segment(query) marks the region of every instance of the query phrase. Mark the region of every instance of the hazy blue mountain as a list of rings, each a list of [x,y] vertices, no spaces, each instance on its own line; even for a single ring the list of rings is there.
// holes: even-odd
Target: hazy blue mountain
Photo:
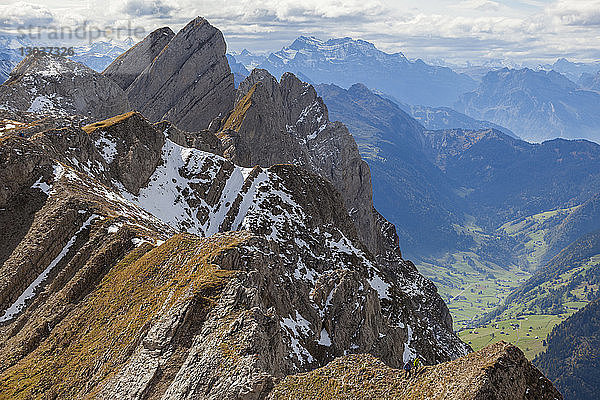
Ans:
[[[449,181],[442,171],[427,158],[423,150],[424,139],[422,126],[395,103],[372,92],[362,84],[353,85],[347,90],[331,84],[316,86],[317,91],[323,98],[328,108],[330,119],[343,121],[355,138],[362,156],[368,162],[371,172],[375,207],[395,225],[399,235],[401,247],[406,254],[422,254],[470,245],[469,238],[460,235],[452,228],[453,224],[462,224],[464,204],[462,200],[455,192],[453,183]]]
[[[465,215],[473,215],[476,224],[492,232],[503,223],[519,218],[559,208],[576,206],[585,203],[600,192],[600,145],[584,140],[573,141],[558,139],[538,144],[529,143],[509,136],[501,131],[493,129],[476,130],[462,129],[428,130],[392,101],[374,93],[362,85],[353,85],[348,90],[332,85],[318,85],[317,90],[324,99],[331,117],[345,123],[357,142],[362,156],[369,164],[372,171],[375,204],[398,227],[404,251],[412,255],[424,255],[433,248],[439,250],[469,246],[470,241],[449,227],[463,224]],[[588,224],[590,205],[572,218],[574,225]],[[574,227],[565,227],[564,232],[586,233]],[[417,238],[431,238],[418,244]],[[564,243],[558,236],[553,241]]]
[[[95,42],[90,45],[74,47],[75,55],[69,58],[75,61],[79,62],[93,69],[98,72],[102,72],[109,65],[120,55],[130,48],[134,42],[130,38],[123,41],[115,41],[111,40]]]
[[[512,70],[506,68],[501,70],[491,72],[486,75],[478,88],[474,91],[464,94],[455,105],[455,109],[477,119],[487,120],[508,128],[525,140],[538,142],[559,137],[570,139],[583,138],[600,142],[600,93],[580,89],[578,85],[555,71],[534,71],[530,69]]]
[[[134,43],[133,39],[129,38],[123,41],[112,41],[114,40],[96,42],[89,45],[74,47],[75,56],[68,57],[87,66],[99,72],[103,71],[114,59],[131,47]],[[0,38],[0,83],[6,81],[13,68],[24,58],[21,51],[21,48],[37,46],[43,46],[43,44],[35,44],[25,37],[10,35],[2,35]]]
[[[600,191],[600,145],[586,140],[572,140],[556,139],[538,144],[530,143],[510,137],[499,131],[490,129],[482,131],[456,130],[436,131],[426,131],[425,136],[428,143],[426,147],[437,166],[443,170],[450,179],[458,183],[465,191],[465,200],[469,203],[471,213],[476,216],[480,224],[492,228],[517,218],[559,208],[570,207],[584,203]]]
[[[582,88],[596,91],[600,91],[600,70],[594,74],[588,73],[583,73],[580,77],[578,81],[577,81]]]
[[[428,130],[463,129],[475,130],[488,129],[492,128],[500,131],[514,138],[519,138],[512,131],[501,126],[488,121],[477,120],[448,107],[432,107],[417,105],[400,104],[399,106],[407,112]]]
[[[263,55],[258,55],[251,52],[244,48],[241,52],[233,52],[229,54],[229,55],[234,57],[236,61],[244,65],[246,69],[250,71],[260,65],[265,61],[267,57]]]
[[[22,58],[21,52],[21,48],[32,46],[32,43],[27,38],[14,35],[0,35],[0,83],[5,82],[8,78],[9,74]]]
[[[312,83],[331,83],[347,88],[360,81],[370,88],[384,91],[402,102],[439,106],[452,104],[460,94],[474,89],[477,85],[475,81],[466,75],[457,74],[449,68],[429,65],[421,60],[410,61],[401,53],[389,54],[377,49],[373,44],[362,40],[354,40],[347,37],[323,41],[313,37],[300,36],[290,46],[269,55],[260,67],[269,70],[274,76],[280,76],[285,72],[291,72],[307,78]]]
[[[577,81],[584,73],[592,74],[599,70],[600,70],[600,62],[588,63],[576,62],[572,62],[564,58],[561,58],[552,64],[546,65],[542,65],[541,68],[547,70],[553,70],[560,73],[564,75],[569,79],[573,81]]]
[[[234,56],[230,54],[226,54],[227,58],[231,71],[234,75],[234,81],[236,88],[250,73],[246,67],[242,63],[238,62]]]

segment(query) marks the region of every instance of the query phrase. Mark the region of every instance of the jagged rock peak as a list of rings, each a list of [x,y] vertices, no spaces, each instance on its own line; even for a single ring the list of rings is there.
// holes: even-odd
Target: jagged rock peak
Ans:
[[[68,115],[80,115],[91,120],[96,120],[106,118],[129,111],[130,107],[127,97],[121,88],[112,80],[83,65],[65,58],[41,52],[36,52],[23,59],[11,73],[9,80],[0,86],[0,105],[9,110],[22,111],[27,111],[39,114]]]
[[[324,367],[305,374],[289,376],[275,386],[268,398],[273,400],[294,398],[298,400],[309,399],[363,399],[382,400],[387,399],[410,400],[424,399],[435,400],[489,400],[512,399],[543,400],[562,400],[562,396],[547,378],[529,362],[518,348],[504,342],[498,342],[454,361],[433,366],[421,367],[417,372],[413,371],[410,376],[406,376],[404,371],[391,368],[370,355],[352,355],[339,358]]]
[[[178,32],[143,71],[135,79],[128,87],[126,92],[132,105],[154,123],[164,119],[172,122],[182,129],[190,131],[198,131],[206,128],[215,117],[222,116],[232,109],[234,98],[234,81],[226,57],[226,45],[222,33],[203,18],[197,17]],[[125,53],[124,57],[135,58],[138,51],[136,47]]]
[[[370,174],[368,166],[361,158],[356,143],[343,124],[329,121],[327,107],[310,84],[303,82],[291,73],[284,74],[279,83],[267,70],[256,69],[238,86],[236,106],[225,121],[220,135],[224,148],[224,155],[239,165],[248,166],[259,165],[264,167],[280,163],[293,163],[315,172],[332,182],[342,194],[359,231],[360,238],[373,254],[377,251],[377,234],[373,212]]]
[[[115,59],[103,72],[104,75],[112,79],[125,91],[131,84],[152,62],[172,39],[176,35],[169,27],[164,27],[156,30],[151,33],[145,38],[130,49]]]

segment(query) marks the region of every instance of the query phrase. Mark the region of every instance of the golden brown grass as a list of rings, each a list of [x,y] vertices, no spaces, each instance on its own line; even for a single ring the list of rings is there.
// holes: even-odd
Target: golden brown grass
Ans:
[[[125,120],[137,113],[133,111],[131,111],[126,113],[101,121],[88,125],[81,127],[85,132],[89,134],[93,132],[98,129],[101,129],[109,127]]]
[[[233,111],[229,116],[224,125],[223,130],[230,130],[239,131],[248,110],[252,104],[252,96],[255,91],[258,84],[255,84],[249,91],[237,104]]]
[[[219,269],[210,262],[217,254],[246,240],[248,234],[232,233],[202,239],[180,233],[157,248],[147,244],[132,251],[108,272],[94,291],[70,314],[53,329],[49,337],[36,349],[26,357],[0,375],[0,399],[23,399],[44,397],[78,398],[91,393],[99,384],[118,371],[126,361],[153,320],[159,315],[195,296],[208,297],[207,307],[212,303],[211,298],[235,272]]]

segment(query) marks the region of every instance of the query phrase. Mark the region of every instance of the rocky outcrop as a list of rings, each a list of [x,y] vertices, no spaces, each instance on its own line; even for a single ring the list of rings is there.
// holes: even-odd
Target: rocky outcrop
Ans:
[[[236,99],[236,106],[225,121],[219,135],[223,143],[225,156],[237,164],[245,166],[268,166],[279,163],[292,163],[313,171],[331,181],[342,195],[359,232],[360,237],[372,253],[376,252],[377,235],[372,203],[372,192],[369,167],[361,158],[354,140],[343,124],[328,121],[327,108],[312,86],[301,81],[292,74],[284,74],[280,83],[265,70],[255,69],[239,86]]]
[[[212,153],[179,145],[138,114],[131,113],[86,126],[54,129],[26,137],[7,133],[0,143],[6,161],[19,154],[29,169],[8,161],[1,168],[12,183],[0,206],[6,224],[23,212],[32,215],[20,232],[21,239],[3,251],[8,255],[0,271],[1,333],[6,339],[0,346],[0,394],[13,398],[33,397],[42,392],[64,398],[79,398],[93,393],[100,398],[180,398],[185,395],[213,398],[263,398],[283,376],[315,369],[343,354],[368,352],[397,367],[417,352],[429,363],[455,358],[467,352],[466,346],[428,310],[435,292],[410,264],[401,262],[384,270],[361,243],[356,229],[335,186],[318,175],[293,165],[241,168]],[[36,197],[29,210],[19,200],[25,196]],[[38,374],[46,376],[43,383],[31,383]]]
[[[407,376],[404,371],[390,368],[370,355],[355,355],[339,358],[324,367],[308,373],[288,377],[276,385],[268,398],[273,399],[349,399],[391,399],[408,400],[425,399],[489,400],[502,399],[559,400],[563,397],[544,376],[529,362],[518,348],[504,342],[499,342],[454,361],[430,367],[423,367]]]
[[[170,139],[175,143],[185,147],[194,148],[222,156],[223,154],[222,143],[212,130],[204,130],[197,132],[188,132],[180,129],[168,121],[162,121],[154,124],[155,128],[164,133],[164,135]]]
[[[394,227],[373,208],[371,178],[368,166],[361,158],[356,143],[343,124],[329,121],[326,107],[311,85],[302,82],[292,74],[285,74],[279,83],[267,71],[256,69],[239,86],[236,106],[225,121],[221,131],[217,134],[223,142],[225,157],[241,165],[248,166],[255,165],[268,166],[277,163],[289,163],[301,166],[318,174],[331,182],[341,195],[357,230],[359,239],[374,256],[381,271],[389,276],[390,281],[406,280],[415,283],[421,289],[415,297],[409,296],[389,306],[387,310],[392,316],[408,312],[401,304],[406,305],[413,311],[418,310],[418,324],[436,326],[435,330],[447,339],[452,335],[452,320],[447,307],[439,296],[433,283],[421,275],[413,264],[402,259],[397,235]],[[428,350],[431,338],[420,337],[417,341],[422,340],[421,350],[429,353],[428,358],[438,358]]]
[[[112,79],[125,91],[133,82],[152,62],[172,39],[175,35],[171,29],[167,27],[163,27],[156,30],[149,34],[146,38],[118,57],[103,71],[103,75]]]
[[[103,119],[129,111],[130,107],[127,97],[123,91],[116,83],[87,67],[66,58],[39,52],[26,57],[11,73],[10,78],[0,86],[0,104],[4,109],[19,111],[27,111],[39,114],[52,114],[65,116],[72,115],[80,115],[91,120]]]
[[[83,127],[108,165],[111,176],[118,180],[129,192],[137,194],[140,188],[145,185],[160,161],[160,150],[165,142],[164,136],[158,135],[155,128],[149,124],[147,120],[138,113],[131,112]]]
[[[205,129],[214,118],[227,113],[233,106],[234,87],[233,76],[229,68],[225,54],[226,46],[222,33],[202,18],[197,17],[176,34],[152,61],[135,79],[128,87],[126,92],[132,106],[150,120],[156,122],[165,119],[175,124],[183,130],[194,131]],[[141,63],[138,58],[145,58],[144,54],[138,55],[137,46],[123,55],[123,59],[136,58],[135,64]]]

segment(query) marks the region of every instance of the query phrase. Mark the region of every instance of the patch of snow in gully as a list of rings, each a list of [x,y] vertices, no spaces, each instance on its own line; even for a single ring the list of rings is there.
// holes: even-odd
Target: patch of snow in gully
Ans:
[[[36,290],[47,277],[52,270],[63,259],[75,242],[79,234],[90,225],[93,220],[99,216],[93,215],[88,219],[63,248],[59,254],[47,267],[25,290],[19,297],[9,308],[5,310],[3,314],[0,318],[0,323],[8,321],[12,319],[20,313],[24,309],[26,301],[32,298],[36,295]]]

